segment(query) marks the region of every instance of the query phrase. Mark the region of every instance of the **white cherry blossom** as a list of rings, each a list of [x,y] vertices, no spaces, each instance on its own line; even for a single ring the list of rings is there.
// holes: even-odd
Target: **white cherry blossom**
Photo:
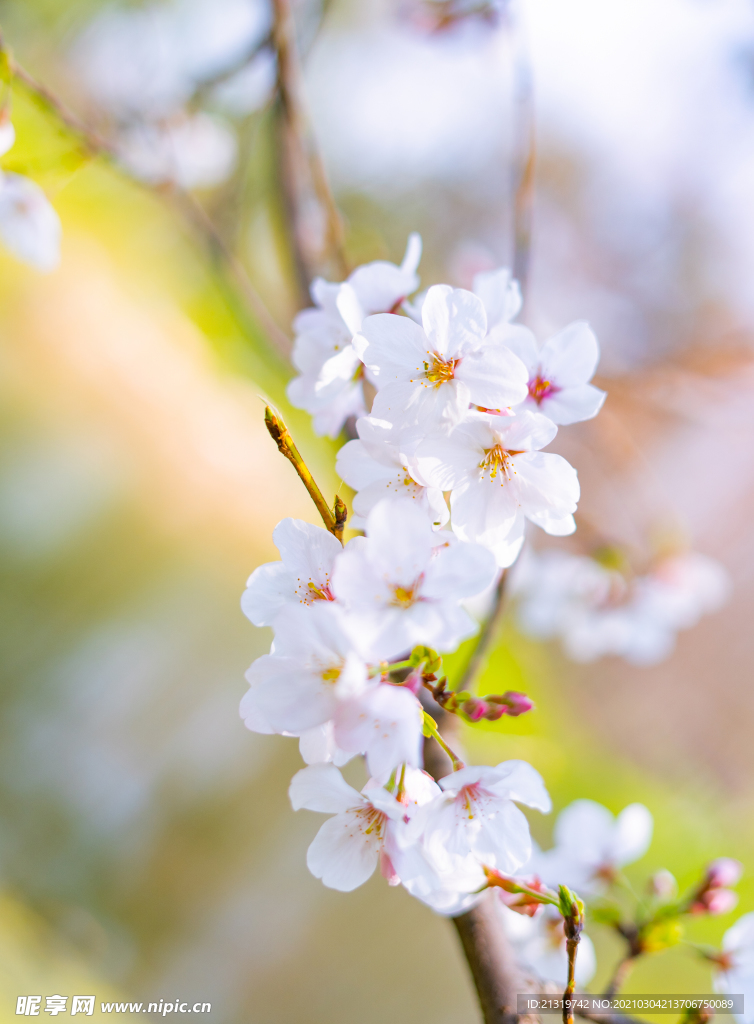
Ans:
[[[527,375],[525,366],[504,344],[491,338],[486,340],[487,316],[481,299],[469,291],[438,285],[430,288],[422,307],[422,328],[408,317],[385,314],[368,317],[354,339],[354,347],[374,378],[379,390],[373,408],[374,414],[395,424],[418,423],[424,431],[437,427],[450,428],[461,420],[471,404],[490,409],[504,409],[523,401],[527,394]]]
[[[421,239],[417,234],[411,234],[401,267],[384,261],[377,261],[357,268],[344,283],[334,284],[317,278],[312,284],[311,293],[315,306],[298,314],[294,321],[295,339],[292,360],[299,374],[288,386],[287,393],[292,405],[312,413],[315,433],[336,437],[348,418],[363,416],[366,412],[362,383],[364,368],[351,342],[365,316],[393,310],[418,287],[417,269],[421,255]]]
[[[445,651],[454,649],[461,640],[475,632],[478,626],[460,605],[460,601],[481,592],[491,583],[496,571],[494,560],[484,548],[478,545],[456,543],[434,532],[426,516],[406,498],[383,499],[370,513],[367,522],[367,539],[357,544],[351,543],[336,562],[333,577],[333,592],[348,607],[368,643],[371,655],[378,659],[395,657],[421,643]]]
[[[408,768],[404,775],[405,793],[401,801],[395,793],[371,782],[359,793],[345,782],[337,769],[331,765],[313,765],[299,771],[292,780],[289,794],[294,810],[306,809],[334,815],[320,829],[307,853],[307,864],[311,873],[329,887],[343,891],[351,891],[365,882],[373,873],[379,862],[383,874],[392,885],[401,881],[394,862],[401,860],[395,836],[404,826],[416,806],[432,797],[436,787],[424,773]]]
[[[567,884],[581,895],[601,893],[621,868],[641,858],[650,846],[653,827],[652,815],[644,805],[637,803],[629,805],[615,818],[605,807],[591,800],[581,799],[574,802],[562,811],[557,820],[554,831],[555,846],[549,851],[535,854],[525,870],[536,873],[547,885]]]
[[[474,276],[472,290],[482,301],[486,309],[488,334],[493,334],[507,342],[515,334],[525,329],[517,325],[511,330],[511,322],[520,312],[522,305],[522,297],[520,287],[508,268],[502,267],[493,270],[480,272]]]
[[[0,176],[0,238],[5,246],[20,260],[43,272],[50,272],[58,266],[60,259],[61,225],[58,215],[40,187],[30,179],[14,173],[3,172]]]
[[[344,550],[341,544],[329,531],[301,520],[288,518],[281,521],[273,532],[273,540],[281,555],[281,561],[259,566],[249,577],[241,602],[242,609],[253,624],[259,626],[271,626],[283,609],[290,605],[311,605],[318,601],[334,601],[331,586],[335,559]]]
[[[523,916],[505,907],[502,908],[507,933],[522,965],[544,981],[551,981],[565,987],[568,975],[568,960],[564,930],[563,918],[555,908],[546,906],[534,917]],[[597,964],[594,946],[588,935],[582,932],[578,946],[575,969],[575,979],[578,986],[586,985],[594,976]]]
[[[461,539],[480,543],[492,550],[500,566],[508,566],[516,559],[523,543],[525,520],[530,520],[552,535],[562,536],[575,530],[573,516],[580,494],[576,471],[561,456],[539,451],[553,440],[558,428],[545,416],[524,412],[511,418],[473,412],[447,436],[438,433],[420,442],[415,451],[417,470],[429,484],[450,492],[452,529]]]
[[[404,687],[387,684],[381,684],[366,691],[354,699],[341,701],[334,713],[333,736],[338,749],[351,754],[364,753],[371,776],[388,774],[401,763],[420,768],[422,762],[423,713],[420,703],[411,691]]]
[[[333,718],[339,701],[361,695],[368,686],[367,666],[354,649],[353,640],[344,627],[344,618],[330,602],[317,602],[312,608],[292,606],[276,624],[276,635],[272,653],[258,658],[245,674],[250,687],[241,703],[241,714],[248,727],[254,731],[272,731],[297,735],[305,730],[323,724]],[[256,728],[259,722],[266,724],[268,729]]]
[[[743,1013],[735,1014],[740,1024],[752,1024],[754,1017],[754,912],[745,913],[724,935],[722,942],[722,953],[718,959],[718,964],[713,976],[715,991],[729,995],[742,994],[744,998]]]
[[[353,514],[349,524],[355,529],[365,529],[366,518],[378,502],[388,496],[403,496],[411,499],[436,528],[444,526],[449,518],[449,511],[442,490],[424,485],[416,468],[414,459],[402,453],[400,434],[391,423],[372,417],[361,417],[356,424],[360,439],[350,441],[339,450],[335,467],[341,478],[357,492],[353,502]]]
[[[548,813],[552,805],[540,775],[525,761],[511,760],[492,767],[470,765],[438,781],[444,795],[428,807],[424,823],[424,846],[439,875],[453,878],[459,892],[473,893],[485,883],[483,866],[495,868],[507,874],[513,874],[531,858],[531,842],[527,819],[515,805],[514,801]]]
[[[508,338],[506,342],[525,364],[528,372],[528,394],[524,406],[542,413],[558,424],[565,425],[592,418],[598,413],[606,397],[605,392],[588,383],[594,374],[599,358],[599,345],[594,334],[585,322],[574,322],[552,337],[539,349],[533,334],[525,329]]]
[[[718,610],[728,597],[730,585],[726,571],[714,560],[692,552],[661,558],[645,574],[632,577],[588,557],[553,551],[528,556],[515,583],[515,590],[519,597],[519,621],[524,632],[543,639],[559,636],[567,655],[575,661],[588,662],[607,655],[617,655],[636,665],[655,664],[670,655],[675,645],[676,633],[695,624],[703,614]]]
[[[191,115],[181,113],[159,123],[139,122],[121,132],[118,147],[121,161],[134,175],[151,184],[173,183],[185,189],[204,188],[215,186],[226,180],[234,168],[237,158],[237,142],[234,134],[228,125],[219,118],[202,112]]]

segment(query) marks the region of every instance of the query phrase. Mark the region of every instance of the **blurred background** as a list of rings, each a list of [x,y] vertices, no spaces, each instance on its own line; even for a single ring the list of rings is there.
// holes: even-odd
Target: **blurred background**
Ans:
[[[275,1024],[478,1020],[472,989],[450,925],[378,877],[350,896],[327,890],[305,869],[305,851],[322,820],[291,811],[285,791],[300,762],[295,741],[247,733],[236,713],[248,664],[268,648],[270,636],[243,619],[238,602],[249,572],[275,555],[273,525],[288,514],[316,522],[315,509],[263,429],[261,394],[279,404],[324,490],[335,491],[334,443],[313,435],[308,417],[285,403],[286,362],[269,347],[159,183],[144,189],[84,152],[57,122],[14,87],[11,106],[18,140],[2,165],[39,181],[64,223],[61,266],[44,276],[0,252],[0,583],[2,654],[0,773],[0,1020],[14,1016],[16,995],[96,992],[99,999],[207,1001],[217,1022]],[[740,910],[754,910],[754,688],[751,684],[754,598],[754,368],[754,6],[750,0],[524,0],[514,16],[503,5],[384,0],[299,1],[295,8],[314,128],[345,223],[349,260],[401,259],[409,230],[423,234],[422,287],[441,281],[468,286],[474,273],[513,260],[513,202],[533,103],[537,142],[530,291],[525,319],[542,337],[576,318],[590,320],[603,346],[599,384],[610,393],[599,419],[563,430],[555,445],[578,468],[583,494],[574,551],[608,539],[646,561],[659,536],[680,538],[726,564],[734,585],[729,606],[680,636],[675,655],[655,668],[635,668],[613,659],[576,667],[553,645],[534,644],[507,619],[480,690],[524,689],[539,707],[530,717],[465,730],[470,759],[486,763],[525,757],[544,775],[558,810],[577,797],[595,798],[615,811],[641,800],[656,816],[654,846],[628,873],[638,883],[660,866],[691,883],[705,859],[726,853],[746,864]],[[159,4],[106,5],[95,0],[1,0],[0,23],[19,60],[104,133],[132,130],[134,100],[164,116],[154,70],[164,67]],[[198,175],[197,193],[285,332],[298,306],[275,161],[271,61],[262,54],[249,71],[237,54],[202,72],[178,103],[204,111],[231,140],[224,173]],[[628,991],[710,991],[709,971],[679,946],[637,967]],[[195,38],[216,42],[245,5],[248,36],[263,40],[270,24],[262,0],[215,5],[183,0]],[[595,924],[599,989],[619,954],[616,942]],[[693,922],[694,941],[718,941],[733,917]],[[531,815],[533,834],[548,847],[553,820]]]

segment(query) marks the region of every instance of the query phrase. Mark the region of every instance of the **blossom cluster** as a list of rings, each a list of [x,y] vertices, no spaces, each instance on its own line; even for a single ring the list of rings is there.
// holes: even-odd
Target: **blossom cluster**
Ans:
[[[352,416],[358,436],[339,451],[337,469],[342,478],[356,490],[353,526],[361,526],[376,503],[387,494],[404,494],[423,509],[438,531],[449,522],[457,538],[482,544],[493,552],[499,567],[510,566],[521,550],[527,519],[556,537],[572,533],[579,492],[577,473],[560,455],[541,451],[554,440],[559,426],[594,417],[605,399],[604,393],[589,383],[599,359],[598,341],[585,323],[574,323],[540,346],[528,328],[513,322],[521,307],[520,289],[505,268],[476,275],[472,291],[437,284],[412,302],[406,300],[418,286],[419,238],[412,235],[402,266],[379,262],[360,267],[341,285],[316,280],[311,291],[317,306],[297,317],[294,362],[300,373],[289,386],[289,400],[313,414],[316,431],[335,437]],[[364,383],[376,391],[370,414],[366,415]],[[450,492],[449,509],[443,494]]]
[[[293,777],[289,792],[292,805],[329,815],[308,850],[307,867],[328,886],[348,892],[380,869],[383,876],[444,915],[459,915],[491,889],[496,894],[523,967],[542,979],[565,984],[569,966],[566,937],[580,934],[576,978],[583,985],[595,972],[594,947],[582,932],[583,908],[571,887],[594,900],[608,899],[626,865],[644,855],[652,834],[652,815],[639,803],[625,808],[617,818],[593,801],[577,800],[557,819],[554,848],[543,852],[532,840],[520,804],[547,813],[551,802],[538,772],[524,761],[506,761],[496,766],[467,766],[446,746],[454,770],[437,781],[422,770],[423,736],[442,738],[418,697],[425,686],[443,709],[472,721],[523,713],[533,706],[523,693],[483,697],[452,689],[438,674],[441,658],[479,628],[469,614],[520,555],[527,520],[555,537],[573,533],[579,488],[576,472],[561,456],[543,451],[561,427],[596,416],[606,395],[591,383],[599,357],[598,342],[586,323],[573,323],[540,346],[529,330],[515,321],[522,305],[518,286],[505,268],[477,275],[471,291],[440,284],[417,295],[421,240],[412,234],[401,265],[380,261],[357,268],[343,283],[313,282],[313,305],[295,318],[294,363],[299,374],[288,387],[290,401],[313,414],[316,432],[337,438],[346,426],[353,436],[337,453],[337,472],[354,490],[352,526],[362,533],[342,544],[342,518],[322,512],[327,529],[294,519],[283,519],[273,534],[281,558],[252,572],[241,604],[253,624],[274,630],[271,652],[252,663],[240,712],[250,730],[297,737],[306,766]],[[659,563],[644,577],[630,579],[598,560],[548,552],[528,559],[515,582],[523,624],[541,635],[584,636],[580,650],[608,651],[602,616],[623,615],[622,653],[637,660],[667,649],[675,630],[689,625],[720,598],[724,585],[713,563],[689,554]],[[651,913],[637,924],[600,916],[633,942],[631,957],[669,943],[667,923],[684,915],[723,912],[733,905],[731,861],[718,861],[691,892],[680,898],[670,873],[660,873],[652,880]],[[360,792],[347,783],[339,769],[360,754],[370,777]],[[269,427],[282,452],[296,464],[279,423]]]
[[[9,251],[20,260],[44,272],[51,271],[58,265],[60,254],[61,225],[57,214],[40,186],[28,177],[2,169],[0,173],[0,238]],[[0,112],[0,157],[5,156],[15,143],[15,130],[6,110]]]
[[[270,29],[270,7],[261,0],[172,0],[135,7],[109,7],[95,18],[73,45],[72,66],[100,109],[109,115],[121,160],[131,173],[153,184],[170,182],[185,188],[210,187],[225,181],[237,163],[238,145],[232,121],[261,107],[271,94],[275,79],[275,56],[266,42]]]
[[[528,551],[517,566],[512,588],[518,597],[518,622],[524,633],[539,639],[559,638],[567,655],[575,661],[588,662],[607,655],[619,656],[636,665],[652,665],[666,658],[673,650],[677,632],[692,627],[701,617],[722,607],[729,595],[729,581],[725,569],[713,559],[694,552],[681,552],[659,556],[645,573],[632,575],[624,560],[611,551],[600,552],[596,557],[582,556],[549,549],[538,553]]]
[[[315,428],[334,437],[351,417],[359,434],[338,452],[338,472],[356,491],[352,524],[364,532],[343,545],[333,532],[300,521],[284,519],[273,533],[282,560],[258,568],[249,579],[241,606],[253,623],[274,628],[272,651],[252,664],[240,713],[249,729],[297,736],[307,766],[293,778],[290,794],[293,805],[333,814],[309,849],[308,867],[329,886],[348,890],[364,881],[379,862],[383,874],[440,912],[456,914],[477,900],[490,870],[513,874],[532,856],[528,824],[517,802],[546,812],[551,804],[539,774],[525,762],[509,761],[496,766],[466,767],[456,760],[452,774],[436,782],[422,771],[422,740],[428,719],[416,694],[426,678],[435,678],[411,651],[449,652],[478,629],[462,602],[486,594],[520,550],[527,518],[554,535],[572,532],[579,491],[575,470],[560,456],[542,452],[561,425],[596,415],[605,395],[589,383],[599,356],[596,338],[585,324],[573,324],[540,348],[527,328],[513,322],[521,306],[520,290],[505,268],[476,277],[473,292],[438,284],[409,302],[417,288],[421,241],[413,235],[401,266],[379,261],[359,268],[339,285],[316,280],[311,291],[316,305],[297,316],[294,361],[300,374],[289,386],[289,398],[314,414]],[[438,683],[437,698],[471,718],[521,713],[532,704],[514,693],[488,700],[446,693]],[[338,769],[356,754],[364,756],[370,779],[360,794],[345,783]],[[372,410],[366,410],[365,382],[375,391]]]

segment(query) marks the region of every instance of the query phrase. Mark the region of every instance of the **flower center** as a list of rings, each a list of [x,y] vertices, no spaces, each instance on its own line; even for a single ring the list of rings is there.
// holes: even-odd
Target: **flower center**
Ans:
[[[438,388],[441,384],[451,381],[454,378],[456,369],[461,360],[457,358],[447,361],[433,353],[431,365],[429,362],[424,362],[424,377],[431,384]]]
[[[393,587],[393,598],[391,604],[400,608],[409,608],[418,598],[418,591],[423,580],[423,573],[409,586],[402,586],[398,585]]]
[[[476,800],[479,794],[479,783],[473,783],[461,789],[457,799],[464,815],[471,821],[474,817]]]
[[[551,382],[545,379],[542,376],[538,375],[528,382],[528,389],[530,397],[539,405],[545,399],[560,390]]]
[[[323,670],[321,674],[322,679],[326,682],[336,682],[339,678],[342,670],[342,666],[337,666],[333,665]]]
[[[305,603],[311,603],[317,600],[335,601],[335,599],[330,589],[329,584],[325,584],[319,587],[312,581],[309,581],[307,585],[309,593],[306,595],[308,599]]]
[[[490,480],[494,480],[500,472],[502,478],[500,482],[503,483],[516,473],[512,457],[521,452],[505,449],[498,443],[491,448],[484,450],[484,459],[479,463],[479,467],[482,471],[482,475],[489,470]]]
[[[387,820],[387,816],[370,804],[357,812],[362,821],[362,830],[365,835],[374,835],[376,839],[381,840],[383,832],[384,826]]]

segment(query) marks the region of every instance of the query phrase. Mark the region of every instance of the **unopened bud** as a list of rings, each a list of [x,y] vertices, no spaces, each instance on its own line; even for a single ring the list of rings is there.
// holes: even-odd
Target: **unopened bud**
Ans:
[[[710,889],[724,888],[736,885],[740,879],[743,872],[743,864],[732,858],[722,857],[711,862],[707,868],[706,882]]]
[[[651,878],[649,882],[649,890],[652,895],[664,900],[669,900],[674,898],[678,892],[678,884],[675,878],[670,871],[663,869],[656,872]]]
[[[420,668],[414,668],[409,674],[403,682],[402,685],[410,690],[415,696],[419,694],[423,687],[423,676]]]
[[[699,895],[690,908],[691,914],[709,914],[715,916],[730,912],[734,909],[738,902],[738,895],[730,889],[720,888],[707,890]]]
[[[503,713],[515,717],[530,711],[534,708],[534,703],[526,694],[515,691],[508,691],[501,695],[492,695],[484,698],[490,703],[504,707]]]

